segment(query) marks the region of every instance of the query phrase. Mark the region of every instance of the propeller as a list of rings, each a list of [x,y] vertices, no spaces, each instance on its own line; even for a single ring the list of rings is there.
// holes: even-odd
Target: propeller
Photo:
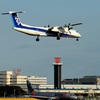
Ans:
[[[66,24],[63,26],[68,28],[68,30],[69,30],[73,28],[72,26],[81,25],[82,23],[70,24],[70,22],[67,26]]]
[[[70,22],[67,26],[65,23],[64,27],[67,27],[69,32],[69,34],[70,32],[71,34],[70,29],[73,29],[73,26],[81,25],[82,23],[70,24]]]
[[[43,27],[50,27],[50,25],[46,26]]]
[[[47,26],[50,27],[50,25]]]

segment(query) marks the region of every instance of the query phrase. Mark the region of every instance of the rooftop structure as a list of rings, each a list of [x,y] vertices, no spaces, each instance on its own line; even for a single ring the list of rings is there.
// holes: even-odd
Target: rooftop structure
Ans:
[[[0,71],[0,85],[11,85],[15,86],[13,85],[17,86],[15,85],[19,86],[24,89],[25,87],[26,89],[26,80],[28,79],[31,83],[32,84],[38,85],[43,84],[47,84],[47,78],[45,77],[31,76],[27,76],[17,75],[19,74],[16,75],[12,73],[14,72],[10,71]]]
[[[67,79],[62,80],[62,84],[88,84],[92,85],[90,84],[100,85],[100,76],[84,76],[83,78],[79,78]]]

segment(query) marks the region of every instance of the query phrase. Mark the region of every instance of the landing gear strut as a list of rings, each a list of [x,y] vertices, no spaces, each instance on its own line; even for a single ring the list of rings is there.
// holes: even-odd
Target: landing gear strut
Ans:
[[[58,33],[57,40],[60,40],[60,33]]]
[[[57,40],[60,40],[60,37],[57,37]]]
[[[76,37],[76,41],[79,41],[78,37],[77,39]]]
[[[37,36],[36,41],[39,41],[39,36]]]

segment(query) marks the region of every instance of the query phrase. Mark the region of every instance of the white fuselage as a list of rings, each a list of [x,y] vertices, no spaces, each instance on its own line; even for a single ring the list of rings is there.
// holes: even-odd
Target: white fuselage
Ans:
[[[24,33],[28,35],[37,36],[45,36],[43,37],[47,36],[55,36],[56,37],[58,32],[59,33],[61,34],[61,37],[76,38],[80,38],[81,36],[76,30],[72,30],[72,28],[69,32],[68,29],[69,28],[63,28],[63,30],[59,30],[58,27],[59,26],[53,27],[52,31],[48,33],[48,29],[50,28],[46,27],[48,28],[44,27],[40,27],[25,25],[26,24],[22,25],[25,26],[20,28],[18,27],[13,27],[14,30]],[[56,34],[55,35],[55,33],[56,33]],[[50,35],[48,35],[48,34],[49,34]]]
[[[39,36],[50,37],[57,37],[57,40],[60,40],[60,37],[75,38],[76,38],[77,42],[79,37],[80,39],[81,36],[77,31],[72,29],[72,26],[79,25],[83,23],[79,23],[73,24],[71,26],[70,22],[69,25],[61,26],[63,27],[58,26],[50,27],[42,27],[32,26],[21,23],[21,21],[18,15],[18,13],[24,13],[21,11],[18,12],[14,11],[10,11],[7,13],[2,13],[3,15],[10,14],[11,16],[11,18],[13,22],[13,29],[20,32],[24,33],[28,35],[37,36],[36,41],[39,41]]]

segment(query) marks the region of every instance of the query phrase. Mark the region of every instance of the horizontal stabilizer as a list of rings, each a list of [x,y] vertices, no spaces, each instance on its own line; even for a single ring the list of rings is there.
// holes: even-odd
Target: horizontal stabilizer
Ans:
[[[2,15],[5,15],[10,14],[13,22],[14,27],[22,28],[22,24],[18,15],[20,13],[24,13],[24,11],[10,11],[7,13],[2,13]]]
[[[17,11],[19,12],[15,11],[10,11],[7,13],[0,13],[3,15],[11,14],[18,13],[25,13],[25,11]]]

